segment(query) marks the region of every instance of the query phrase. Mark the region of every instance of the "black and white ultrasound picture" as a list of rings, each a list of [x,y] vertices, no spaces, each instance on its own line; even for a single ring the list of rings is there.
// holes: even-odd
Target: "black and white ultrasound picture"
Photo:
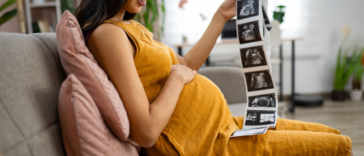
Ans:
[[[239,25],[238,26],[238,33],[240,45],[241,44],[253,42],[260,41],[262,40],[260,34],[259,25],[259,21],[255,21],[247,23]]]
[[[249,100],[248,105],[250,107],[276,107],[276,100],[274,92],[273,94],[267,94],[263,95],[253,96],[248,97]]]
[[[275,117],[276,119],[275,111],[257,110],[247,110],[246,121],[245,125],[251,126],[260,125],[270,125],[275,123]]]
[[[259,14],[259,0],[239,0],[241,1],[237,1],[237,16],[238,20],[247,18],[251,17],[256,16]]]
[[[262,70],[264,71],[260,71],[245,73],[245,75],[247,83],[246,82],[249,93],[251,91],[255,91],[267,89],[271,89],[274,88],[272,79],[270,73],[269,75],[269,70]]]
[[[257,47],[252,47],[241,49],[240,50],[243,67],[244,68],[254,67],[259,66],[267,65],[267,63],[264,52],[263,46],[255,46]]]

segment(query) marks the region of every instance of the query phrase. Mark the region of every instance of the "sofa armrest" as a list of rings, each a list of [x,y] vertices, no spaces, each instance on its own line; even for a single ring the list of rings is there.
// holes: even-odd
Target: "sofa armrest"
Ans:
[[[201,67],[198,73],[208,78],[216,84],[220,89],[224,95],[226,100],[228,104],[239,103],[246,103],[245,79],[244,78],[243,74],[242,69],[238,67],[224,66],[216,66],[214,67]]]

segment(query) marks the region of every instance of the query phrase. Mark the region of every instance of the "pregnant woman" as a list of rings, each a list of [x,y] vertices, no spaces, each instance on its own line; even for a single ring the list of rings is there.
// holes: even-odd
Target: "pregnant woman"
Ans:
[[[86,37],[88,47],[100,65],[106,72],[118,91],[129,117],[131,132],[130,138],[143,147],[142,152],[146,155],[156,156],[165,155],[171,156],[178,155],[188,155],[207,156],[214,155],[221,156],[290,155],[305,155],[330,156],[334,155],[347,156],[351,155],[351,141],[348,137],[340,135],[339,131],[323,125],[282,119],[278,119],[276,128],[270,129],[266,134],[253,136],[232,138],[229,137],[234,131],[242,128],[244,117],[233,117],[230,112],[224,96],[216,85],[207,78],[196,73],[210,53],[226,21],[235,16],[235,6],[236,0],[225,0],[216,12],[208,28],[197,44],[183,57],[176,55],[171,48],[153,39],[153,35],[147,29],[137,22],[132,20],[136,13],[140,12],[142,7],[146,4],[145,0],[83,0],[77,9],[76,16]]]

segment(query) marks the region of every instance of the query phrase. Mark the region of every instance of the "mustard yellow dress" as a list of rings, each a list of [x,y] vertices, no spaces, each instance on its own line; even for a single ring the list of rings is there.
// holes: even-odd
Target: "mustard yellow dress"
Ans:
[[[268,156],[276,155],[281,156],[349,156],[351,149],[351,140],[346,136],[340,135],[340,131],[328,127],[320,124],[311,123],[282,119],[278,119],[276,128],[268,130],[266,134],[262,135],[249,136],[243,137],[229,138],[234,131],[242,128],[244,117],[233,117],[230,111],[223,95],[219,88],[211,81],[207,78],[201,75],[196,75],[194,79],[188,84],[183,89],[174,112],[170,120],[157,141],[151,148],[143,149],[142,153],[146,155],[157,156],[173,156],[177,155],[188,156]],[[123,29],[136,46],[136,54],[134,60],[136,68],[150,103],[153,102],[161,91],[170,73],[171,66],[178,63],[176,56],[172,49],[161,43],[153,40],[153,35],[143,26],[137,22],[131,20],[130,24],[106,20],[105,23],[113,24]]]

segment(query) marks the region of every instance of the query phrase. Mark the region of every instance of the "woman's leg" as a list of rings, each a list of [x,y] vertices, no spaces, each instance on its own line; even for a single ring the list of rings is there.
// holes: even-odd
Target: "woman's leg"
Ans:
[[[238,152],[241,155],[245,155],[245,151],[249,153],[248,155],[263,155],[272,155],[320,155],[321,151],[325,155],[353,155],[351,152],[351,140],[346,136],[339,135],[340,131],[321,124],[298,121],[278,118],[277,123],[275,128],[270,128],[266,134],[246,137],[230,138],[228,147],[230,155],[236,155]],[[234,120],[239,129],[243,128],[244,117],[234,117]],[[295,151],[301,152],[302,154],[296,152]]]
[[[233,156],[237,155],[242,156],[260,156],[264,155],[271,156],[279,156],[283,155],[296,156],[332,156],[336,155],[345,156],[350,156],[351,152],[351,147],[352,143],[350,139],[346,136],[328,133],[319,132],[288,130],[269,130],[266,134],[260,135],[231,138],[230,139],[227,146],[228,150],[228,155]]]
[[[271,128],[268,130],[290,130],[305,131],[320,132],[336,134],[340,134],[340,131],[324,125],[322,124],[313,123],[300,121],[285,119],[278,118],[277,121],[276,127],[275,128]],[[234,117],[234,121],[241,130],[244,122],[244,117]]]

